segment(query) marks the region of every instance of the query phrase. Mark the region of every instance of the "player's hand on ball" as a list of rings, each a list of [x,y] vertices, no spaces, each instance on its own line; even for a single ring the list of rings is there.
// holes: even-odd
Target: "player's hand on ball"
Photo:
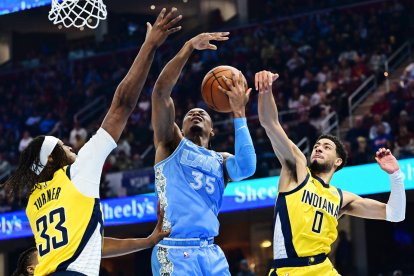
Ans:
[[[228,34],[229,36],[229,32],[215,32],[213,33],[202,33],[194,37],[190,40],[190,42],[194,49],[201,50],[207,50],[205,49],[216,50],[217,48],[218,47],[210,43],[211,40],[216,41],[224,41],[229,39]]]
[[[272,91],[272,85],[275,80],[280,76],[276,73],[275,74],[269,71],[264,70],[255,74],[255,89],[261,93],[267,93]]]
[[[181,26],[176,26],[177,23],[182,19],[182,15],[176,15],[177,8],[172,8],[170,12],[165,16],[166,10],[167,9],[163,8],[157,18],[153,26],[147,21],[147,26],[146,41],[154,44],[157,48],[164,42],[169,35],[178,31],[181,30]]]
[[[399,170],[399,166],[398,162],[389,149],[381,148],[376,152],[376,154],[375,159],[380,166],[382,170],[383,170],[389,174],[391,174]]]
[[[157,209],[157,215],[158,221],[156,226],[152,233],[148,238],[151,240],[151,244],[154,246],[155,245],[161,240],[164,238],[169,236],[171,231],[169,230],[162,230],[162,227],[164,215],[164,209],[161,210],[160,206],[160,202],[158,202]]]
[[[244,117],[245,107],[249,99],[251,88],[247,89],[246,82],[240,70],[238,73],[232,72],[232,81],[224,76],[221,76],[230,90],[225,90],[222,86],[218,86],[219,89],[228,96],[230,105],[232,110],[235,115],[242,113],[242,117]]]

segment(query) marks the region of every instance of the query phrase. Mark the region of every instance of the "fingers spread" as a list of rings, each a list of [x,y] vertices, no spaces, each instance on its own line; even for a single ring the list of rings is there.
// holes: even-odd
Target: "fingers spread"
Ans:
[[[175,25],[182,19],[182,15],[180,15],[176,17],[175,18],[168,22],[167,23],[165,27],[167,28],[165,29],[169,29]]]
[[[156,23],[160,23],[164,17],[166,10],[166,8],[163,8],[159,14],[156,20]]]
[[[180,30],[181,30],[182,27],[181,26],[177,26],[179,27],[172,28],[167,31],[168,34],[171,34],[176,32]]]

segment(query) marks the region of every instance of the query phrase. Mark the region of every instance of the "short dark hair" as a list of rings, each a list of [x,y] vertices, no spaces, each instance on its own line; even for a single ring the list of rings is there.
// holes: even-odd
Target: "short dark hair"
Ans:
[[[336,136],[328,134],[324,134],[319,136],[316,142],[317,142],[322,139],[328,139],[332,141],[336,146],[336,153],[338,157],[342,159],[342,161],[341,165],[337,167],[335,171],[339,171],[341,169],[346,165],[348,156],[347,152],[344,145]]]

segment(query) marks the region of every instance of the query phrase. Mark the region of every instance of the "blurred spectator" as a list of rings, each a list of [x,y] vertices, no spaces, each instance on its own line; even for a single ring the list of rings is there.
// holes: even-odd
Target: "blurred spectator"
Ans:
[[[385,128],[384,124],[379,124],[377,127],[377,134],[375,138],[371,140],[374,152],[380,149],[381,148],[387,148],[392,150],[393,148],[392,141],[392,137],[388,132],[387,134]]]
[[[369,132],[369,136],[370,140],[374,140],[377,138],[378,134],[378,128],[382,125],[384,128],[384,133],[386,134],[390,134],[391,132],[391,128],[388,122],[382,121],[382,116],[379,114],[375,114],[373,118],[373,124],[371,127]]]
[[[376,73],[376,75],[380,75],[382,72],[383,66],[386,60],[386,58],[385,54],[381,53],[381,51],[378,46],[375,51],[371,56],[370,60],[369,61],[369,68],[371,71]]]
[[[9,173],[10,175],[11,170],[11,166],[9,162],[8,161],[4,159],[4,154],[2,153],[0,153],[0,181],[4,180],[4,178],[8,176]]]
[[[357,138],[362,137],[368,138],[368,130],[364,127],[363,122],[363,117],[361,116],[355,116],[354,119],[353,128],[349,129],[346,135],[345,140],[351,143],[351,145],[352,149],[356,149],[358,147],[358,143]]]
[[[374,104],[371,108],[371,113],[374,114],[380,114],[384,116],[388,116],[391,110],[391,106],[388,100],[387,101],[386,93],[384,93],[379,96],[379,100],[376,102]]]
[[[392,276],[403,276],[404,275],[402,271],[400,270],[397,270],[393,271],[393,272]]]
[[[403,125],[399,127],[399,131],[396,137],[396,140],[394,153],[397,158],[404,158],[409,157],[414,155],[414,137],[412,133],[408,130],[407,126]]]
[[[86,141],[87,140],[83,138],[80,134],[76,134],[75,139],[75,143],[71,146],[73,147],[73,151],[76,153],[78,153],[81,148],[85,145]]]
[[[48,112],[46,117],[42,120],[41,120],[39,125],[39,129],[41,133],[46,134],[50,131],[51,131],[55,124],[56,124],[56,120],[53,118],[53,114],[50,112]]]
[[[19,143],[19,149],[18,147],[19,152],[22,152],[30,143],[33,139],[30,134],[29,131],[25,131],[24,130],[23,135]]]
[[[240,262],[239,267],[239,273],[238,271],[237,276],[255,276],[256,274],[251,271],[249,267],[248,261],[246,259],[242,259]]]
[[[129,158],[131,155],[131,146],[128,141],[124,134],[119,141],[118,144],[117,148],[115,150],[117,154],[118,156],[120,152],[122,152]]]
[[[357,139],[357,148],[355,152],[353,153],[351,161],[352,165],[358,165],[365,164],[373,162],[374,158],[372,157],[374,156],[367,141],[367,137],[359,136]]]
[[[403,74],[401,77],[401,82],[403,87],[406,87],[409,83],[414,81],[414,63],[411,63],[404,69]]]
[[[81,127],[80,123],[76,120],[75,119],[73,126],[73,128],[70,133],[69,139],[69,143],[73,146],[77,144],[78,142],[77,136],[79,136],[80,139],[86,141],[88,134],[85,128]]]
[[[121,171],[125,171],[130,169],[132,165],[131,159],[127,157],[127,156],[124,151],[118,151],[118,153],[114,166],[117,170]]]

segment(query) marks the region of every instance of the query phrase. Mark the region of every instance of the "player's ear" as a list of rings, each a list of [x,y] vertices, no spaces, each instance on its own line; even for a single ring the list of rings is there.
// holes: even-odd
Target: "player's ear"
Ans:
[[[341,158],[337,158],[335,161],[335,166],[338,167],[343,163],[343,160]]]
[[[210,135],[210,137],[214,137],[215,135],[213,128],[211,128]]]
[[[49,155],[48,158],[48,163],[52,163],[53,162],[53,158],[52,155]]]
[[[28,273],[28,275],[34,275],[34,272],[35,268],[32,264],[31,266],[27,266],[26,269],[26,270]]]

